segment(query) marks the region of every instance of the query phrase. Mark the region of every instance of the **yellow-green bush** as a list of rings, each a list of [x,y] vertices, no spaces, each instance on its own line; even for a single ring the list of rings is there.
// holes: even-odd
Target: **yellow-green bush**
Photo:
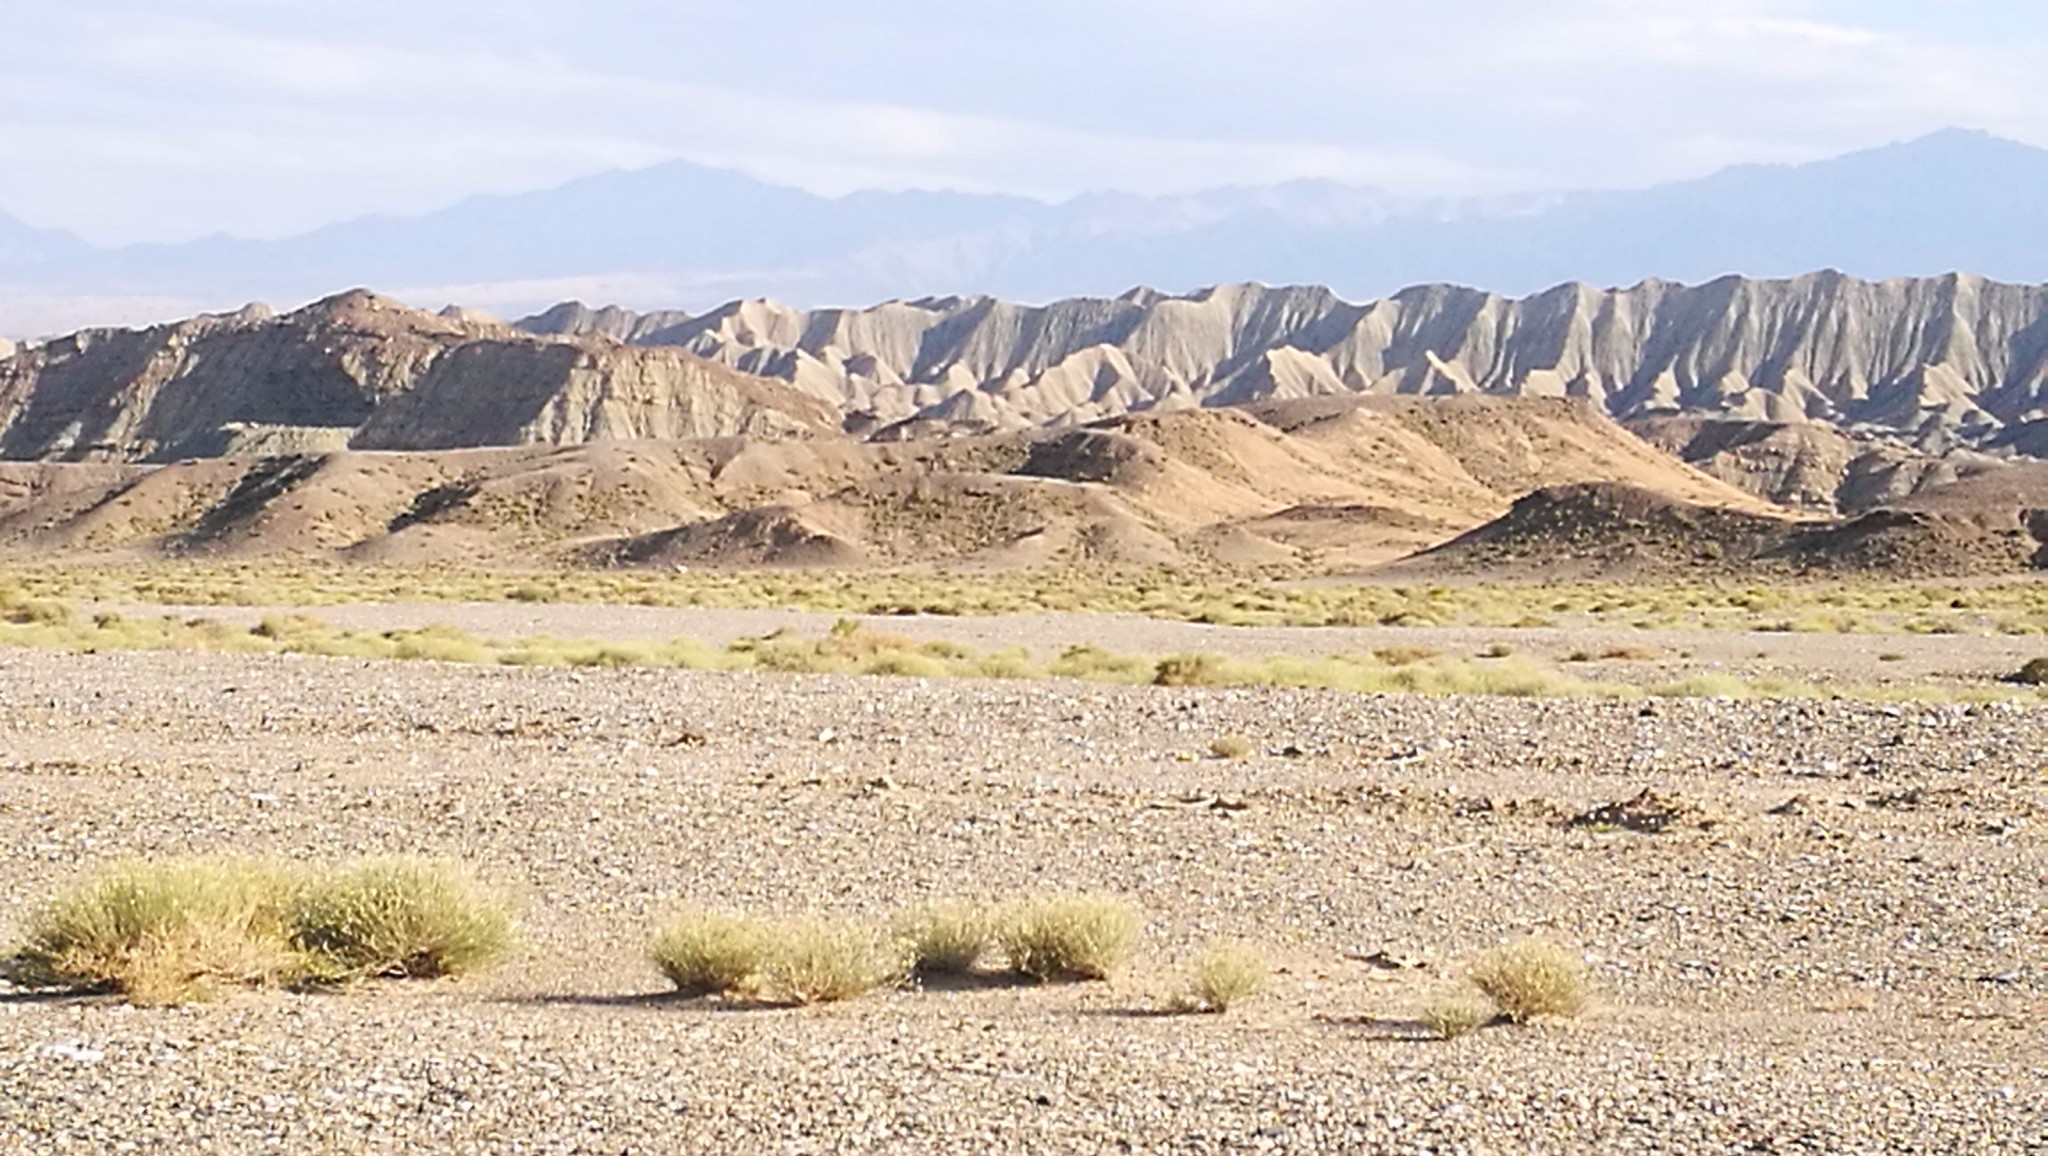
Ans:
[[[176,1004],[209,997],[227,987],[268,985],[293,981],[299,973],[299,959],[290,948],[283,912],[293,886],[290,874],[273,866],[240,860],[212,859],[161,863],[127,862],[111,867],[75,890],[44,905],[30,914],[25,937],[13,955],[16,979],[30,986],[110,991],[143,1005]]]
[[[995,915],[986,907],[977,903],[955,902],[931,905],[912,914],[898,924],[898,935],[909,947],[913,969],[922,974],[963,974],[973,971],[986,957],[995,939],[998,924]]]
[[[1005,914],[998,938],[1011,970],[1042,982],[1102,980],[1107,978],[1133,954],[1142,921],[1133,906],[1120,899],[1103,895],[1052,896],[1024,903]]]
[[[1262,954],[1248,946],[1240,944],[1213,943],[1196,962],[1189,980],[1189,987],[1177,1002],[1178,1009],[1220,1014],[1260,993],[1264,988],[1271,970]]]
[[[298,886],[285,914],[293,946],[307,957],[313,978],[330,982],[372,977],[428,978],[467,973],[495,963],[509,945],[512,921],[508,905],[481,887],[470,875],[452,864],[410,859],[375,860],[315,876]]]
[[[335,982],[375,976],[420,977],[468,972],[493,962],[506,947],[511,923],[507,909],[453,865],[404,860],[373,861],[341,868],[289,867],[238,859],[185,859],[117,864],[33,912],[11,965],[17,979],[34,986],[110,991],[142,1004],[178,1003],[210,996],[224,988]]]
[[[771,929],[759,920],[716,913],[695,913],[676,919],[658,931],[649,951],[654,962],[682,996],[747,995],[757,987],[774,938]]]
[[[760,973],[762,997],[776,1002],[800,1005],[845,1001],[900,983],[909,975],[909,961],[904,943],[857,923],[799,922],[776,926]]]
[[[1540,1017],[1566,1017],[1578,1015],[1588,1001],[1586,967],[1582,957],[1554,942],[1533,937],[1490,951],[1469,969],[1468,978],[1507,1017],[1517,1023]]]

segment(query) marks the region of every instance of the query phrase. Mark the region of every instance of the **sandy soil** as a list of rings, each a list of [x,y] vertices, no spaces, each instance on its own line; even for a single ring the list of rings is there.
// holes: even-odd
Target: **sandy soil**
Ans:
[[[2048,1145],[2048,709],[1847,703],[1513,701],[634,671],[577,672],[200,655],[4,653],[0,665],[0,937],[51,892],[122,855],[223,851],[325,858],[398,851],[460,856],[524,898],[523,943],[509,966],[468,980],[329,995],[251,994],[180,1011],[0,990],[0,1152],[1738,1152],[2023,1151]],[[1141,959],[1109,985],[905,991],[820,1010],[766,1011],[670,1000],[641,950],[651,924],[683,905],[880,917],[932,897],[1085,889],[1124,893],[1149,915]],[[1413,1019],[1475,952],[1532,931],[1565,939],[1594,960],[1600,998],[1582,1020],[1432,1041]],[[431,607],[377,612],[391,626],[412,613],[489,632],[751,633],[776,618],[669,611],[583,611]],[[1260,942],[1282,969],[1266,996],[1225,1017],[1158,1016],[1185,960],[1213,936]],[[1647,787],[1695,801],[1708,820],[1657,833],[1573,828],[1567,818]],[[1799,647],[1929,648],[1929,665],[1979,666],[1998,640],[1778,638]],[[1046,645],[1068,623],[943,624]],[[1275,632],[1205,633],[1202,650],[1280,645]],[[1202,757],[1226,733],[1246,736],[1257,752],[1241,762]]]

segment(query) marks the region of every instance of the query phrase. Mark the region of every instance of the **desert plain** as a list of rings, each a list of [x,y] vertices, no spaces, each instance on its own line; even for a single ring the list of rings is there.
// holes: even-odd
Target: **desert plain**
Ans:
[[[322,655],[0,648],[0,937],[14,934],[36,906],[110,861],[223,853],[293,860],[404,854],[458,859],[517,899],[518,938],[503,964],[467,977],[316,991],[241,990],[183,1007],[143,1008],[97,994],[0,987],[0,1152],[892,1152],[2021,1152],[2048,1145],[2048,707],[2031,695],[1412,695],[1305,688],[447,663]],[[889,920],[924,903],[1074,892],[1123,896],[1146,920],[1135,957],[1106,983],[1034,985],[988,972],[808,1008],[677,997],[646,956],[652,929],[679,910]],[[1290,631],[1072,614],[865,620],[860,627],[964,644],[1245,656],[1408,645],[1463,657],[1498,639],[1551,664],[1590,648],[1587,679],[1646,682],[1714,671],[1858,688],[1886,678],[1988,688],[2039,648],[2037,636],[1423,627]],[[313,608],[337,625],[613,638],[826,636],[835,617],[802,613],[502,603]],[[1422,1020],[1488,948],[1536,934],[1587,959],[1592,1001],[1581,1015],[1438,1037]],[[1188,963],[1217,939],[1254,945],[1273,970],[1265,992],[1220,1015],[1173,1013]],[[240,630],[263,610],[209,608]]]

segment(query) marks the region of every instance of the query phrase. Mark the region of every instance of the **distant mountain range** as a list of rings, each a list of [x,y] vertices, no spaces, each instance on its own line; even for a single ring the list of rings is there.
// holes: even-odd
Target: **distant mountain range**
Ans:
[[[0,216],[0,335],[29,336],[95,323],[132,322],[259,299],[290,303],[359,284],[431,305],[447,300],[512,315],[573,296],[635,306],[704,308],[726,299],[770,296],[800,306],[865,304],[892,298],[986,294],[1027,301],[1119,293],[1141,283],[1174,292],[1220,282],[1314,283],[1361,300],[1419,283],[1456,282],[1519,295],[1569,281],[1614,287],[1652,278],[1696,282],[1731,273],[1773,278],[1827,268],[1875,279],[1964,271],[2019,283],[2048,280],[2048,151],[1969,131],[1955,130],[1810,165],[1739,167],[1699,180],[1632,192],[1586,192],[1470,200],[1419,200],[1329,183],[1307,182],[1167,197],[1097,194],[1054,205],[1015,197],[934,192],[862,193],[831,199],[685,163],[594,176],[543,192],[475,198],[423,217],[372,217],[273,242],[227,239],[103,249]]]

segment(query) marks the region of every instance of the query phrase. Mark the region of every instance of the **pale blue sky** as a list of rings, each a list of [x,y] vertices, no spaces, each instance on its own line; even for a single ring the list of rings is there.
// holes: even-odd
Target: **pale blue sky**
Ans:
[[[1803,161],[1961,124],[2048,146],[2048,5],[2022,0],[824,0],[350,0],[0,0],[0,211],[99,240],[179,239],[216,231],[267,237],[369,212],[419,212],[476,192],[537,188],[594,171],[684,157],[826,192],[908,186],[1010,191],[1051,198],[1107,188],[1152,192],[1322,176],[1425,195],[1638,185],[1704,173],[1733,162]]]

